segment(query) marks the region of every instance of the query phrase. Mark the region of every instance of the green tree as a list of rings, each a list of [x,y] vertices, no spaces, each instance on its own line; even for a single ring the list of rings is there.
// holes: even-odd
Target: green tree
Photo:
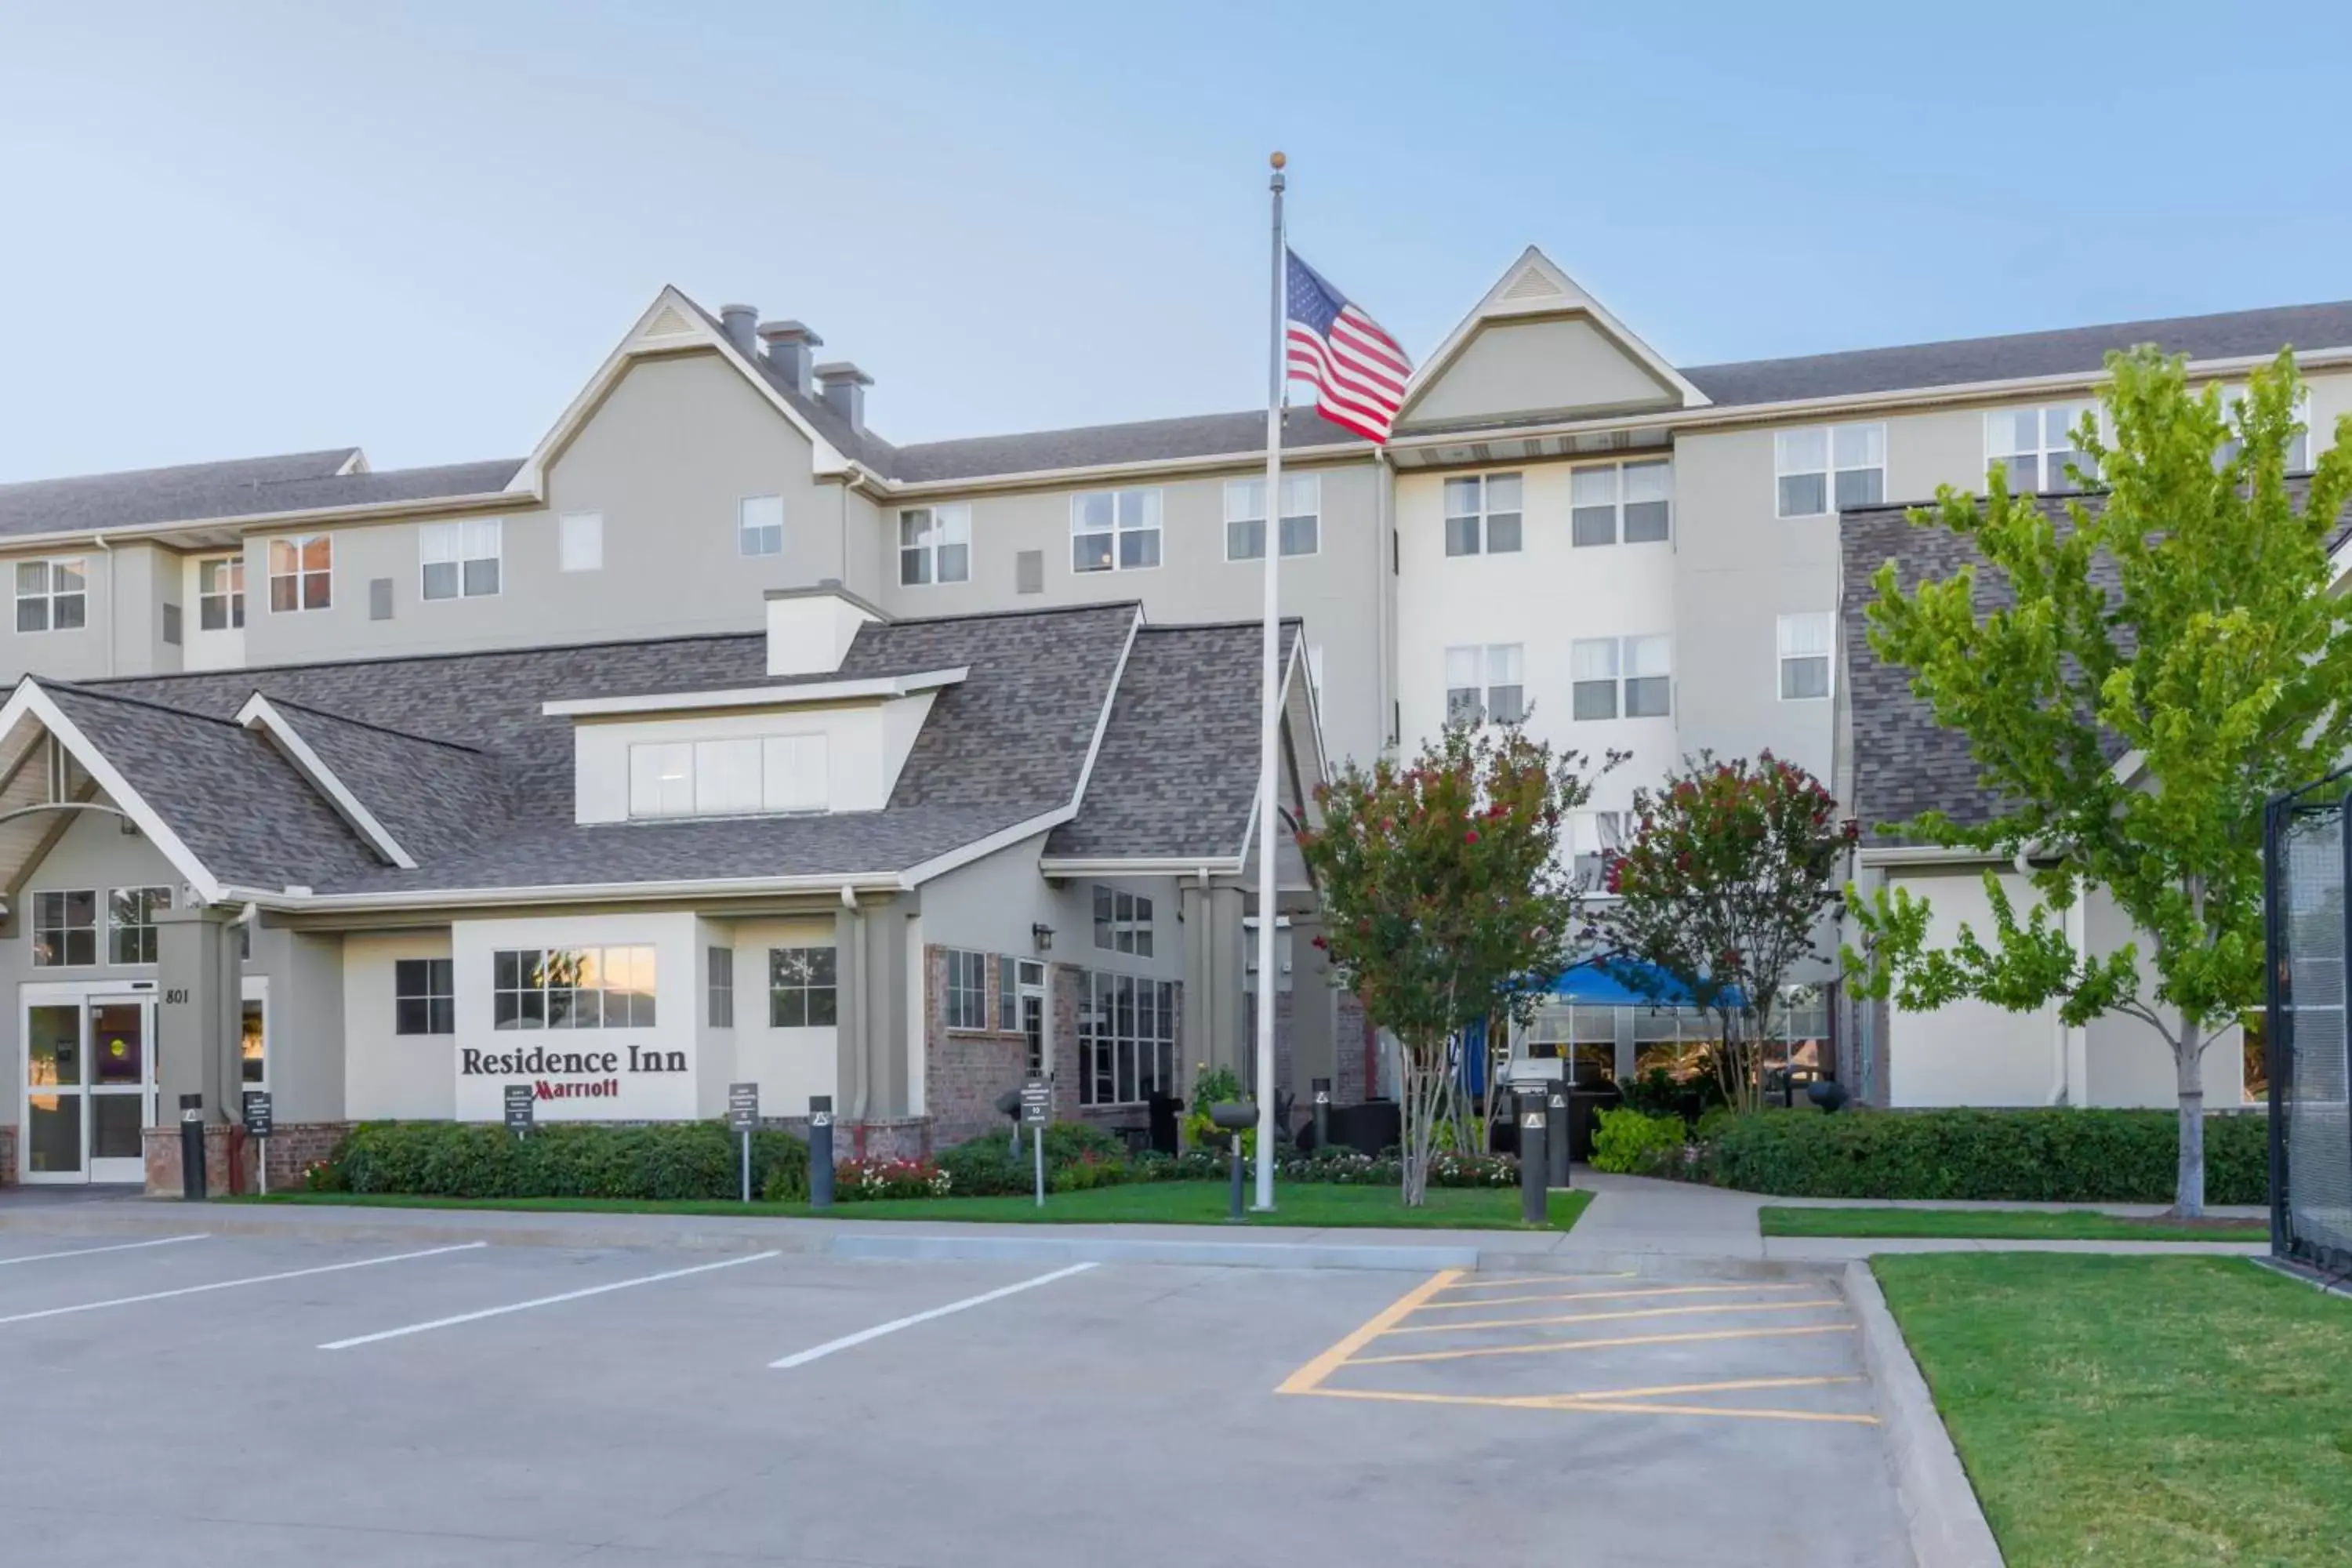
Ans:
[[[2330,546],[2352,486],[2352,419],[2344,420],[2301,494],[2285,481],[2301,384],[2290,353],[2255,373],[2234,407],[2213,386],[2191,390],[2182,361],[2147,348],[2109,356],[2104,430],[2088,419],[2073,439],[2086,459],[2074,474],[2098,495],[2067,501],[2062,521],[1994,472],[1984,500],[1946,489],[1911,521],[1967,538],[2003,594],[1979,599],[1979,566],[1905,590],[1891,562],[1875,575],[1869,638],[1881,658],[1907,669],[1937,723],[1965,734],[1994,809],[1988,820],[1965,824],[1936,812],[1898,826],[1908,837],[1994,855],[2025,871],[2032,901],[2021,913],[1992,871],[1990,940],[1963,926],[1948,948],[1928,946],[1927,901],[1896,889],[1854,909],[1866,952],[1844,953],[1862,993],[1924,1009],[1968,996],[2021,1011],[2053,1003],[2070,1027],[2107,1013],[2138,1018],[2175,1058],[2179,1108],[2179,1212],[2203,1212],[2203,1054],[2262,994],[2261,811],[2267,795],[2326,773],[2345,756],[2352,731],[2352,601],[2331,595]],[[2144,937],[2093,952],[2068,938],[2064,913],[2093,889],[2102,889]]]
[[[1603,885],[1615,900],[1595,916],[1590,932],[1606,967],[1631,988],[1659,1003],[1683,999],[1713,1016],[1719,1037],[1714,1064],[1728,1101],[1745,1111],[1760,1103],[1764,1047],[1789,975],[1804,961],[1828,957],[1821,943],[1825,919],[1838,903],[1843,862],[1855,828],[1838,816],[1831,794],[1807,770],[1765,752],[1755,761],[1718,762],[1704,752],[1654,789],[1637,790],[1633,800],[1636,827],[1626,847],[1608,862]]]
[[[1318,791],[1322,826],[1297,837],[1326,905],[1326,934],[1318,939],[1375,1022],[1400,1041],[1403,1202],[1415,1207],[1423,1201],[1433,1134],[1450,1094],[1449,1042],[1468,1025],[1491,1016],[1528,1016],[1538,996],[1518,983],[1566,965],[1582,896],[1559,853],[1563,817],[1591,796],[1578,752],[1557,753],[1514,725],[1451,725],[1408,763],[1384,759],[1368,770],[1352,764],[1336,783]]]

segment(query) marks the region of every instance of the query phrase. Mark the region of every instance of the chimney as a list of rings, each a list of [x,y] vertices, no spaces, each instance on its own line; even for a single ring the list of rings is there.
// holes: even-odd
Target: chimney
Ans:
[[[754,326],[758,316],[757,306],[738,303],[723,305],[719,313],[722,328],[726,335],[739,351],[748,356],[757,353]]]
[[[821,388],[824,401],[861,435],[866,433],[864,412],[864,388],[874,384],[874,379],[850,362],[831,362],[815,367],[815,375]]]
[[[824,341],[804,323],[791,319],[761,323],[757,335],[766,342],[768,362],[797,391],[805,395],[812,394],[813,351]]]

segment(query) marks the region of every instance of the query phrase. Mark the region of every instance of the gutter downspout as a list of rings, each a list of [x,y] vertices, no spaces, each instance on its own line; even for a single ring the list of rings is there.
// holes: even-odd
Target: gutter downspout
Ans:
[[[93,532],[93,543],[105,552],[107,563],[107,596],[106,675],[110,678],[117,674],[117,640],[119,626],[115,553],[112,546],[102,532]]]
[[[873,1031],[870,1016],[871,989],[868,974],[866,921],[852,918],[852,967],[857,997],[858,1038],[853,1058],[856,1065],[852,1110],[856,1128],[857,1152],[862,1155],[869,1097],[869,1055]],[[855,917],[859,909],[854,887],[846,882],[841,888],[840,898],[843,907]]]

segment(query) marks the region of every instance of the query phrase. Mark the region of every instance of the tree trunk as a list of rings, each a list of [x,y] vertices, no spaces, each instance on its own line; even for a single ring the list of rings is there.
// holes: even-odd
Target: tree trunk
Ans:
[[[2175,1212],[2184,1218],[2202,1217],[2204,1211],[2204,1128],[2200,1024],[2183,1016],[2179,1037],[2174,1043],[2178,1073],[2179,1118],[2177,1184]]]
[[[1435,1051],[1401,1040],[1401,1197],[1404,1207],[1418,1208],[1424,1205],[1431,1152],[1447,1074],[1443,1043]]]

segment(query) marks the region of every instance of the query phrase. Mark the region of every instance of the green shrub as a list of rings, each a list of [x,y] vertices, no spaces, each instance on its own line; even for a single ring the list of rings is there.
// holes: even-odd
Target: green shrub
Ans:
[[[1044,1142],[1049,1190],[1069,1191],[1151,1178],[1133,1166],[1118,1136],[1083,1122],[1054,1122],[1045,1129]],[[950,1175],[954,1194],[960,1196],[1025,1194],[1034,1191],[1033,1159],[1025,1129],[1020,1153],[1013,1154],[1007,1134],[989,1133],[943,1150],[936,1156],[937,1166]]]
[[[1622,1107],[1652,1115],[1675,1115],[1692,1124],[1727,1103],[1721,1080],[1711,1066],[1711,1058],[1701,1061],[1700,1068],[1686,1078],[1677,1078],[1664,1068],[1654,1068],[1618,1081]]]
[[[335,1181],[352,1192],[482,1198],[542,1197],[655,1200],[730,1198],[740,1195],[740,1141],[719,1121],[624,1125],[566,1123],[542,1124],[520,1138],[497,1124],[421,1122],[367,1122],[352,1130],[329,1160]],[[752,1135],[753,1191],[792,1197],[806,1195],[806,1144],[784,1131],[764,1131]]]
[[[951,1176],[931,1161],[871,1156],[864,1159],[843,1162],[836,1165],[835,1197],[842,1202],[950,1196],[953,1190]]]
[[[1630,1108],[1602,1109],[1598,1114],[1591,1163],[1595,1171],[1625,1173],[1647,1170],[1654,1163],[1653,1156],[1681,1150],[1687,1133],[1682,1118],[1675,1114],[1654,1114]]]
[[[1735,1119],[1719,1126],[1700,1157],[1698,1171],[1717,1184],[1776,1195],[2025,1202],[2168,1202],[2176,1194],[2178,1120],[2171,1110],[2036,1109],[1821,1112],[1816,1110],[1780,1110]],[[2217,1205],[2267,1202],[2267,1122],[2259,1115],[2209,1116],[2205,1131],[2207,1198]]]

